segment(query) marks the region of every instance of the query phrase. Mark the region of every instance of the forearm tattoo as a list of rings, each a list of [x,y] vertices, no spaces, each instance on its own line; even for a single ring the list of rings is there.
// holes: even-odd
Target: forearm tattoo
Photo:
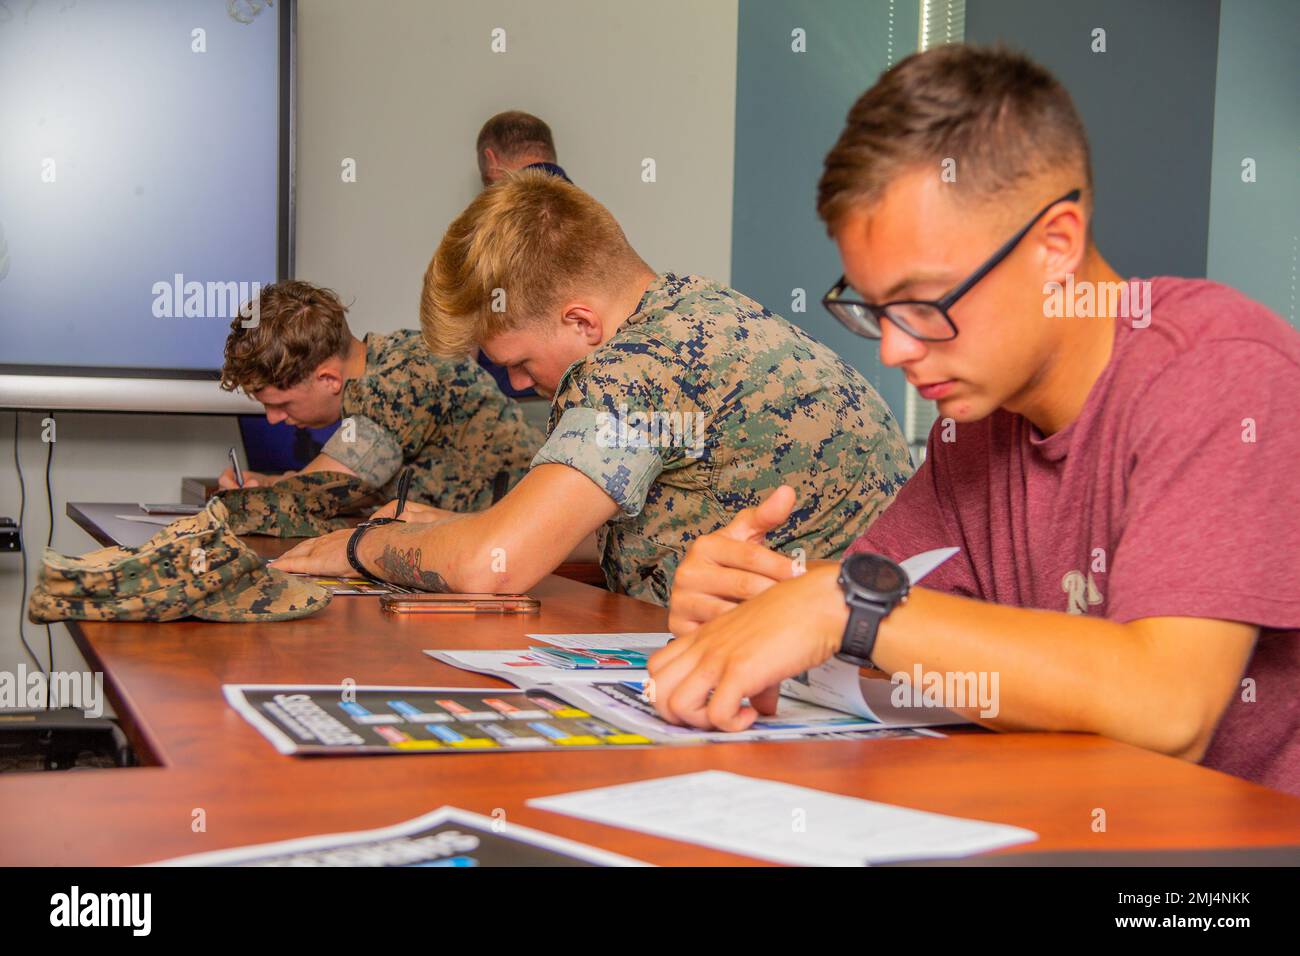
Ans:
[[[452,590],[443,577],[436,571],[422,567],[422,548],[415,546],[404,548],[385,543],[382,553],[377,560],[377,564],[382,573],[383,579],[390,582],[420,589],[425,591],[446,593]],[[394,529],[399,534],[411,531],[418,531],[419,525],[411,529]]]

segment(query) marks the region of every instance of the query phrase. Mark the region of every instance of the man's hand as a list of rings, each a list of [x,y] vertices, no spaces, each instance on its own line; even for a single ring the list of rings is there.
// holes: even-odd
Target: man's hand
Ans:
[[[271,475],[244,470],[244,487],[257,487],[271,484],[279,480],[296,474],[296,472],[287,472],[281,475]],[[218,484],[221,489],[235,489],[240,487],[234,475],[233,467],[228,466],[220,475],[218,479]]]
[[[275,568],[282,571],[330,576],[355,577],[355,571],[347,560],[347,543],[354,529],[346,528],[303,541],[272,562]]]
[[[760,714],[775,714],[780,681],[823,663],[839,649],[847,613],[837,581],[838,565],[825,564],[789,581],[765,588],[764,593],[669,643],[649,659],[650,697],[663,719],[704,729],[746,730]]]
[[[458,517],[459,513],[415,502],[408,500],[401,514],[401,520],[412,523],[431,523],[453,517]],[[392,517],[396,514],[397,501],[393,500],[378,509],[371,515],[371,519],[387,517]]]
[[[675,573],[670,600],[669,628],[678,639],[694,634],[700,626],[733,609],[739,604],[764,592],[774,584],[795,577],[794,561],[763,545],[765,534],[787,521],[795,501],[795,493],[791,487],[782,485],[756,507],[744,509],[724,528],[695,540]]]

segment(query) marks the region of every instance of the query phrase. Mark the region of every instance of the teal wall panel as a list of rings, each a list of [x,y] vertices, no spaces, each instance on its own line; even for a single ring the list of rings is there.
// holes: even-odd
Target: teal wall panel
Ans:
[[[1300,38],[1300,4],[1294,0],[1225,0],[1221,10],[1211,189],[1208,276],[1239,289],[1270,307],[1300,329],[1296,308],[1297,259],[1300,229],[1300,64],[1295,45]],[[1243,182],[1243,160],[1254,159],[1254,182]]]
[[[815,211],[816,188],[825,154],[837,139],[850,106],[890,63],[916,50],[919,5],[913,0],[741,0],[739,12],[737,74],[736,141],[731,285],[807,330],[865,373],[902,421],[905,383],[900,373],[880,366],[876,344],[845,331],[821,308],[820,297],[842,274],[838,255]],[[792,51],[792,31],[805,30],[807,52]],[[791,306],[795,288],[806,291],[806,310],[797,313]]]

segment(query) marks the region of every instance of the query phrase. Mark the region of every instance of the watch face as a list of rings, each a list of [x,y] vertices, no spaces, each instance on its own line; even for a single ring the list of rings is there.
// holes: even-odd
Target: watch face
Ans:
[[[846,569],[848,576],[855,585],[865,590],[884,595],[892,595],[904,590],[908,583],[905,574],[897,564],[881,556],[872,554],[854,555]]]

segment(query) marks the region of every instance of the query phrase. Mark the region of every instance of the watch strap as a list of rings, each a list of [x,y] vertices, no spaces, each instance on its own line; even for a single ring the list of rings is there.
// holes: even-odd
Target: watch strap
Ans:
[[[867,605],[849,602],[849,615],[838,656],[864,666],[874,667],[872,656],[880,623],[887,612],[886,608],[876,605]]]

